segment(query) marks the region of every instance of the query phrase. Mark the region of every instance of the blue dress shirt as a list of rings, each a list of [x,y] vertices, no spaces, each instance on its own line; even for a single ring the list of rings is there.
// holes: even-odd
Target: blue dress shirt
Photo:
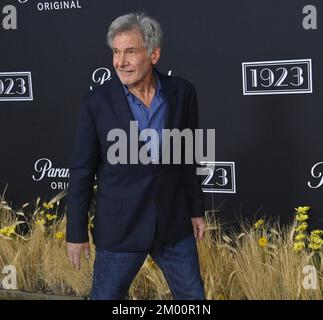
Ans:
[[[161,149],[162,130],[165,126],[166,114],[166,101],[165,97],[164,92],[161,86],[160,81],[156,73],[153,73],[157,81],[156,84],[156,90],[155,95],[148,109],[141,100],[129,91],[126,85],[123,85],[128,102],[135,120],[139,121],[138,122],[138,128],[140,133],[144,129],[149,128],[153,129],[157,131],[159,137],[159,141],[155,141],[152,138],[152,149],[151,147],[152,154],[148,153],[151,158],[153,162],[157,161],[159,153]],[[150,136],[143,135],[147,143],[150,137]]]

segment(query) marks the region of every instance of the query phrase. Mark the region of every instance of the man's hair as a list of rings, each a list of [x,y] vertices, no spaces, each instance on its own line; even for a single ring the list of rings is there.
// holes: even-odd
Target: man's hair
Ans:
[[[155,48],[161,48],[162,38],[162,32],[160,24],[154,19],[148,16],[144,13],[130,13],[125,15],[124,15],[117,18],[112,22],[109,28],[107,36],[107,41],[108,45],[112,50],[112,42],[115,36],[119,33],[129,31],[138,30],[142,34],[143,42],[144,47],[147,49],[149,56]]]

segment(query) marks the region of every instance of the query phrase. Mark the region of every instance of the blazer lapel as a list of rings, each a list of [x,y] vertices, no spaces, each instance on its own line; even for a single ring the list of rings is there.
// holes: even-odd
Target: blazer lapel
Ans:
[[[160,80],[162,88],[164,89],[166,100],[167,109],[166,114],[165,128],[168,129],[172,129],[174,125],[174,119],[176,104],[176,97],[175,92],[176,94],[175,88],[171,86],[169,76],[167,76],[161,73],[156,70]]]
[[[122,84],[116,74],[116,78],[109,81],[113,81],[113,86],[110,87],[110,99],[112,100],[112,104],[113,110],[117,116],[120,120],[123,126],[126,131],[130,131],[129,130],[130,121],[135,121],[128,103]]]
[[[112,102],[112,107],[115,113],[121,122],[122,126],[125,131],[128,138],[128,145],[131,141],[130,136],[130,121],[136,121],[132,113],[122,84],[117,75],[115,75],[115,78],[109,81],[114,81],[113,85],[110,90],[110,94]],[[145,144],[146,142],[138,140],[138,152]],[[137,136],[139,140],[140,133],[139,128],[137,128]]]
[[[174,122],[176,107],[176,89],[175,87],[171,85],[171,78],[168,76],[161,73],[156,70],[155,70],[157,73],[159,77],[161,84],[162,88],[163,88],[165,93],[167,110],[166,111],[166,119],[164,128],[167,129],[172,130],[174,127]],[[160,155],[160,163],[162,163],[162,156],[167,154],[166,151],[167,149],[170,153],[170,160],[172,159],[172,155],[173,153],[171,148],[170,147],[169,143],[163,143],[162,146],[162,151]]]

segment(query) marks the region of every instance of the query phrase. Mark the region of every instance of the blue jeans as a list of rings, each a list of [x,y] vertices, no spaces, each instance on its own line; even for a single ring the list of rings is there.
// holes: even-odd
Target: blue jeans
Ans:
[[[93,284],[91,294],[91,300],[121,300],[125,298],[133,280],[137,274],[149,253],[163,273],[170,288],[173,298],[177,300],[205,300],[204,285],[200,273],[198,256],[195,238],[192,236],[173,245],[153,246],[148,252],[113,252],[97,248],[94,266]]]

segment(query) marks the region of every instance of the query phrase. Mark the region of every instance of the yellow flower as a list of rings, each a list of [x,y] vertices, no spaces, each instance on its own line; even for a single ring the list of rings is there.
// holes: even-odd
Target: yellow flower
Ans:
[[[6,235],[7,233],[7,231],[8,227],[3,227],[5,228],[0,229],[0,234],[2,235]]]
[[[262,226],[264,225],[265,221],[262,219],[258,220],[254,225],[254,228],[257,229]]]
[[[261,247],[265,247],[266,246],[268,242],[267,238],[263,237],[261,237],[258,241],[259,246]]]
[[[295,238],[296,241],[300,241],[305,239],[305,235],[302,233],[300,234],[298,234]]]
[[[311,236],[319,236],[323,235],[323,230],[315,230],[311,232]]]
[[[14,224],[13,226],[9,226],[7,232],[7,236],[10,237],[12,233],[13,235],[15,233],[15,229],[16,227]]]
[[[311,242],[318,244],[320,244],[322,241],[323,243],[323,241],[320,237],[316,236],[311,236],[310,238]]]
[[[320,237],[323,236],[323,231],[321,230],[315,230],[311,232],[310,239],[311,243],[310,243],[309,247],[315,250],[320,250],[323,244],[323,239]]]
[[[46,214],[47,219],[50,221],[57,218],[57,215]]]
[[[62,232],[58,232],[55,234],[55,238],[58,239],[62,239],[64,237],[64,233]]]
[[[293,250],[297,252],[300,251],[305,248],[305,243],[302,241],[298,241],[300,242],[295,242],[293,248]]]
[[[305,222],[304,222],[301,224],[295,229],[297,232],[306,230],[308,226],[309,225]]]
[[[300,213],[296,215],[296,220],[299,221],[304,221],[308,219],[309,218],[307,214],[304,214]]]
[[[296,208],[295,207],[296,212],[301,214],[305,214],[306,213],[310,210],[310,207],[308,206],[300,206]]]
[[[11,235],[15,233],[15,230],[16,226],[14,225],[6,227],[5,227],[1,229],[0,230],[0,234],[4,236],[10,237]]]
[[[36,222],[37,225],[43,226],[45,223],[45,219],[43,218],[39,219],[37,219]]]
[[[318,250],[322,248],[322,245],[323,243],[318,244],[314,243],[310,243],[309,245],[309,249],[310,248],[314,250]]]
[[[52,204],[50,204],[46,202],[44,202],[43,205],[44,208],[47,209],[53,209],[54,205]]]

